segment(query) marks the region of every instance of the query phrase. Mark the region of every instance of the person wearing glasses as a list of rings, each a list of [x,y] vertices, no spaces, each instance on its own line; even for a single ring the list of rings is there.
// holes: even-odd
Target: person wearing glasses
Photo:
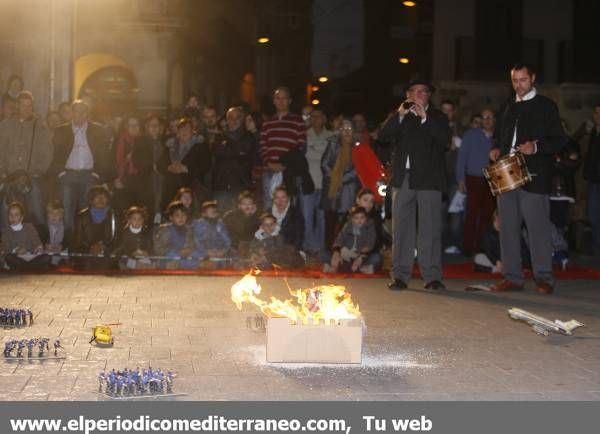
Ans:
[[[492,147],[492,139],[495,127],[495,116],[493,111],[485,108],[481,113],[482,124],[480,128],[469,129],[464,135],[458,155],[456,166],[456,180],[460,191],[467,194],[466,205],[466,214],[464,228],[463,248],[465,253],[470,256],[481,251],[484,234],[492,222],[492,215],[495,208],[495,203],[489,187],[483,175],[483,170],[488,164],[490,151]]]
[[[415,247],[418,247],[418,263],[427,289],[436,290],[443,290],[441,256],[442,220],[442,193],[447,187],[445,154],[450,137],[450,131],[446,115],[430,105],[431,94],[436,90],[427,80],[414,79],[405,87],[406,99],[385,121],[379,137],[392,143],[393,150],[391,186],[392,190],[392,229],[393,235],[392,252],[393,256],[392,281],[388,286],[391,290],[399,290],[407,288],[413,267]]]

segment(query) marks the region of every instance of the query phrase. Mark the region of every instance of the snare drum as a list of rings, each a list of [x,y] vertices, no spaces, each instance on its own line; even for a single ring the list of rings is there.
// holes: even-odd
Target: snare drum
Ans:
[[[526,166],[524,156],[520,153],[505,156],[499,159],[494,163],[483,169],[484,175],[490,187],[492,193],[495,197],[506,192],[511,191],[524,185],[531,181],[531,176]]]

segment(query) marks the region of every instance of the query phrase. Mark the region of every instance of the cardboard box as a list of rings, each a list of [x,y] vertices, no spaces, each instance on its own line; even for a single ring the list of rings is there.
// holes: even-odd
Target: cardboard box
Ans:
[[[363,329],[361,319],[341,320],[336,323],[312,325],[295,324],[287,318],[268,318],[267,333],[267,363],[338,363],[361,364],[362,340]]]

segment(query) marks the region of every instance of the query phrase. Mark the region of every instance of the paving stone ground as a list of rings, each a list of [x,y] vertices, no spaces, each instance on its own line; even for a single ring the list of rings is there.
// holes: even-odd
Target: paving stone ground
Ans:
[[[530,291],[509,294],[467,293],[463,289],[470,282],[458,280],[446,281],[450,290],[439,294],[423,290],[421,281],[414,281],[408,291],[390,292],[384,279],[351,279],[332,282],[346,285],[363,312],[367,327],[363,350],[363,365],[352,367],[265,364],[265,331],[247,328],[247,318],[257,312],[250,306],[239,312],[229,298],[231,285],[239,278],[181,276],[123,277],[93,276],[1,276],[0,280],[0,306],[30,307],[36,315],[32,328],[0,330],[2,341],[12,337],[59,336],[67,350],[67,360],[19,362],[0,359],[0,400],[99,400],[97,376],[100,370],[125,367],[148,366],[176,371],[175,391],[189,393],[181,399],[200,400],[600,400],[600,282],[563,281],[554,296],[540,296]],[[577,319],[587,326],[576,331],[574,336],[537,336],[528,325],[508,319],[507,309],[516,306],[553,319]],[[122,322],[115,330],[115,348],[98,348],[88,343],[94,324]],[[261,278],[264,293],[285,296],[286,290],[282,279]],[[306,287],[316,283],[309,279],[291,278],[292,287]]]

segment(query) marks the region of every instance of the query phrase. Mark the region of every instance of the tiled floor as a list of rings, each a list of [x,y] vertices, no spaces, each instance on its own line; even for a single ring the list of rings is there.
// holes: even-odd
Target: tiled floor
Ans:
[[[59,336],[67,350],[66,360],[20,362],[3,360],[0,372],[0,400],[99,400],[97,376],[101,369],[149,366],[176,371],[175,391],[189,393],[182,399],[203,400],[298,400],[596,400],[600,399],[600,283],[580,281],[561,282],[556,295],[541,296],[530,292],[511,294],[468,293],[463,290],[469,281],[446,281],[449,290],[443,294],[421,290],[421,282],[415,280],[408,291],[389,292],[383,279],[357,279],[334,282],[346,285],[361,308],[367,325],[361,366],[266,365],[265,360],[265,332],[247,328],[247,318],[257,312],[249,306],[240,313],[230,299],[230,287],[238,279],[222,277],[193,277],[17,276],[0,277],[0,306],[29,306],[36,316],[32,328],[0,330],[3,340],[13,337]],[[526,324],[509,320],[506,310],[513,305],[553,319],[576,319],[586,324],[573,336],[537,336]],[[117,323],[114,348],[98,348],[88,343],[94,324]],[[282,279],[262,278],[264,292],[285,297],[286,289]],[[291,286],[302,287],[315,283],[307,279],[290,279]]]

